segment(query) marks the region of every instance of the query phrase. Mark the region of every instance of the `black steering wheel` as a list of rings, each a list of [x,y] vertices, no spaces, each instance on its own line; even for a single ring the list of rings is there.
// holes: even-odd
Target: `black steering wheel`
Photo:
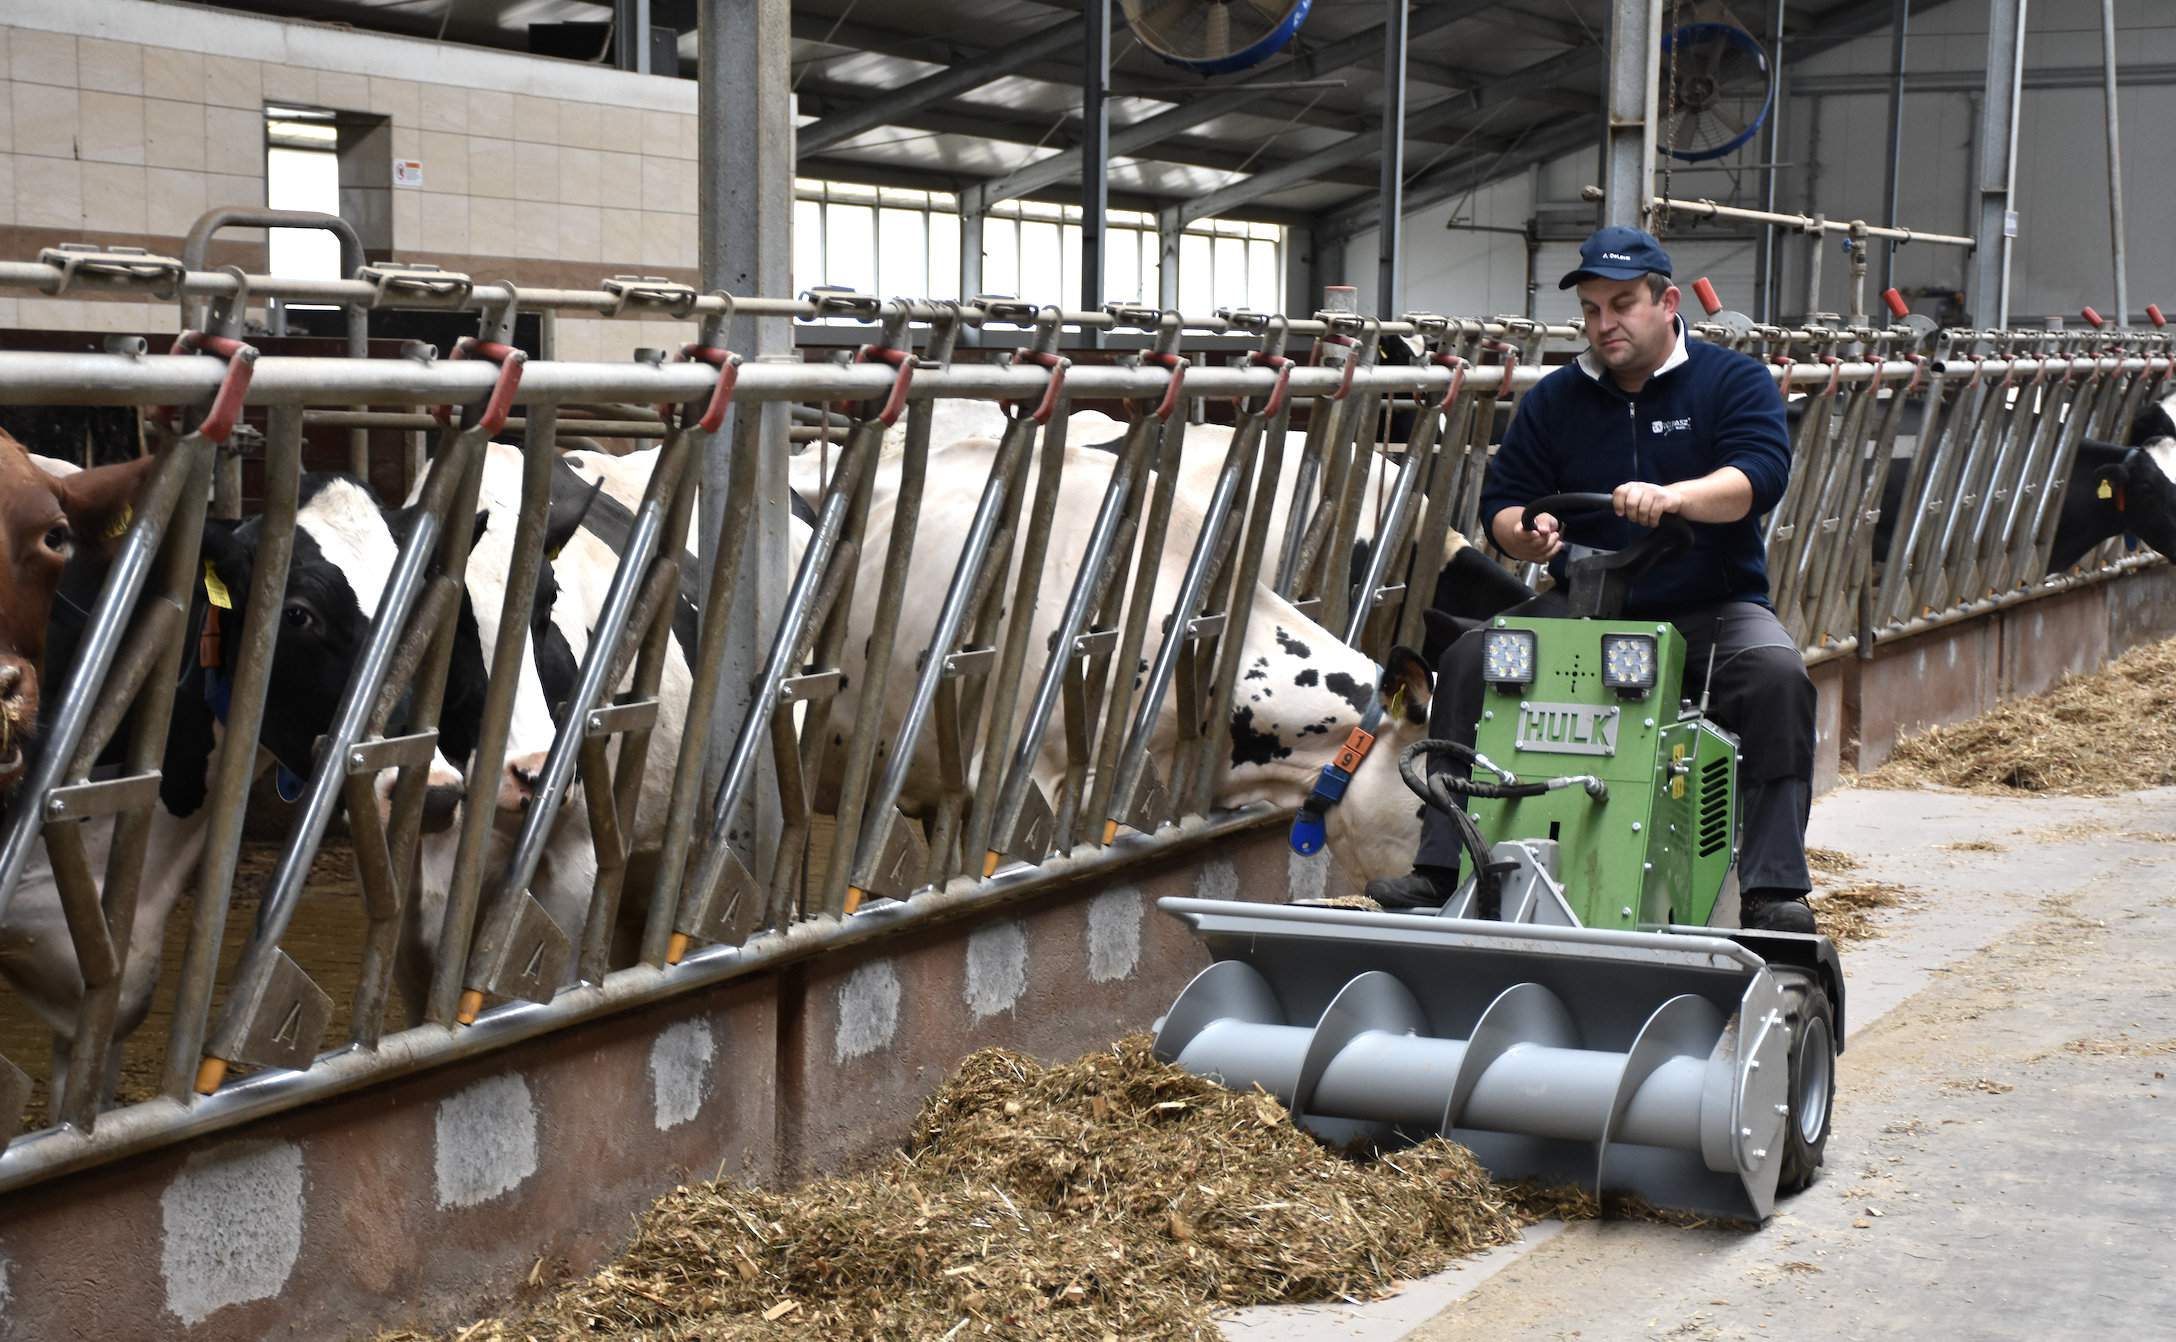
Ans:
[[[1628,547],[1614,552],[1574,553],[1565,570],[1567,594],[1574,616],[1612,618],[1621,616],[1630,594],[1630,584],[1665,558],[1689,548],[1694,537],[1690,525],[1680,514],[1664,514],[1655,528]],[[1522,512],[1522,527],[1531,531],[1537,515],[1575,516],[1615,510],[1614,497],[1608,493],[1556,493],[1534,500]]]
[[[1562,517],[1615,511],[1614,495],[1597,492],[1571,492],[1546,495],[1528,504],[1522,512],[1521,523],[1523,529],[1532,531],[1537,516],[1546,513]],[[1663,514],[1651,536],[1642,539],[1635,547],[1652,545],[1658,557],[1689,545],[1692,539],[1691,526],[1679,513]]]

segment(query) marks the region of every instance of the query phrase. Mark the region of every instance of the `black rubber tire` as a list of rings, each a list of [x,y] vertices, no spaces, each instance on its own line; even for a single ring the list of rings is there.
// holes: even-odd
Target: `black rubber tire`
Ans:
[[[1829,996],[1818,977],[1795,970],[1774,969],[1785,998],[1786,1021],[1791,1029],[1789,1059],[1789,1113],[1786,1119],[1777,1196],[1796,1194],[1813,1183],[1824,1160],[1835,1096],[1835,1016]]]

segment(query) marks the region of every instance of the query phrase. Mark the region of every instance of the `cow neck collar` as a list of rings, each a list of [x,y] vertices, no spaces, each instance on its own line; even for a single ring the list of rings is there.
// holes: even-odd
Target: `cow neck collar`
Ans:
[[[1371,695],[1367,709],[1331,761],[1322,768],[1308,797],[1304,800],[1294,818],[1289,838],[1294,853],[1310,857],[1326,845],[1326,819],[1328,811],[1341,803],[1352,778],[1363,765],[1379,738],[1382,724],[1390,709],[1381,695],[1379,686]]]

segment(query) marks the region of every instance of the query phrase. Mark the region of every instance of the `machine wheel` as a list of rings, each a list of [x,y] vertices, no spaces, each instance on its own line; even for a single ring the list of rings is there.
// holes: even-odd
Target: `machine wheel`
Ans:
[[[1835,1068],[1834,1011],[1829,996],[1817,977],[1795,971],[1775,970],[1786,1004],[1786,1020],[1791,1030],[1789,1060],[1789,1113],[1785,1126],[1783,1154],[1777,1189],[1779,1196],[1797,1193],[1812,1184],[1823,1161],[1833,1107]]]

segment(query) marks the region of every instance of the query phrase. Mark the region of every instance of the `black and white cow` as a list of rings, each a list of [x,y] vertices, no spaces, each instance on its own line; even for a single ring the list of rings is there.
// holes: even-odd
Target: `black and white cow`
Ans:
[[[310,771],[316,741],[326,732],[367,633],[407,523],[405,513],[383,508],[365,486],[344,474],[310,474],[302,480],[293,548],[258,750],[257,772],[276,766],[298,777]],[[204,845],[210,777],[226,741],[225,717],[244,632],[255,613],[247,605],[263,523],[253,517],[238,523],[207,521],[202,549],[212,579],[194,592],[187,628],[187,656],[170,718],[161,781],[119,1004],[116,1041],[141,1025],[156,985],[167,919],[196,876]],[[55,1032],[55,1083],[65,1075],[83,985],[50,866],[41,847],[33,854],[0,927],[0,975]],[[440,745],[464,761],[475,746],[486,671],[473,612],[459,612]],[[96,819],[83,825],[94,873],[103,873],[114,822]],[[548,527],[554,545],[581,519],[578,509],[556,508]],[[102,574],[76,575],[84,591],[95,593]],[[554,595],[546,584],[538,608],[547,610]],[[79,618],[88,601],[64,609]],[[109,1096],[118,1071],[104,1080]],[[59,641],[71,647],[80,630]]]
[[[1373,876],[1403,872],[1419,832],[1418,805],[1399,779],[1394,758],[1403,745],[1424,735],[1430,680],[1417,654],[1399,649],[1388,666],[1378,666],[1260,584],[1252,594],[1243,647],[1242,673],[1231,712],[1232,746],[1216,784],[1215,804],[1231,807],[1257,801],[1297,807],[1377,696],[1403,689],[1404,715],[1385,719],[1377,743],[1329,821],[1329,854],[1339,883],[1357,889]],[[910,586],[940,587],[949,578],[996,451],[990,439],[960,441],[932,453],[911,560]],[[1042,649],[1057,624],[1116,458],[1098,448],[1071,446],[1064,453],[1064,472],[1029,637],[1030,649]],[[918,658],[933,632],[937,602],[915,600],[903,610],[881,709],[888,724],[902,721]],[[1151,612],[1169,609],[1204,520],[1192,496],[1184,490],[1174,502]],[[896,476],[879,473],[857,580],[858,591],[875,591],[896,503]],[[907,815],[926,814],[938,801],[941,781],[933,736],[924,734],[900,801]],[[1034,777],[1055,798],[1065,767],[1062,711],[1045,735]],[[1168,751],[1177,735],[1175,696],[1166,696],[1149,748]],[[864,683],[863,639],[850,629],[844,669],[849,683]],[[843,737],[870,704],[861,700],[837,704],[832,725]]]

